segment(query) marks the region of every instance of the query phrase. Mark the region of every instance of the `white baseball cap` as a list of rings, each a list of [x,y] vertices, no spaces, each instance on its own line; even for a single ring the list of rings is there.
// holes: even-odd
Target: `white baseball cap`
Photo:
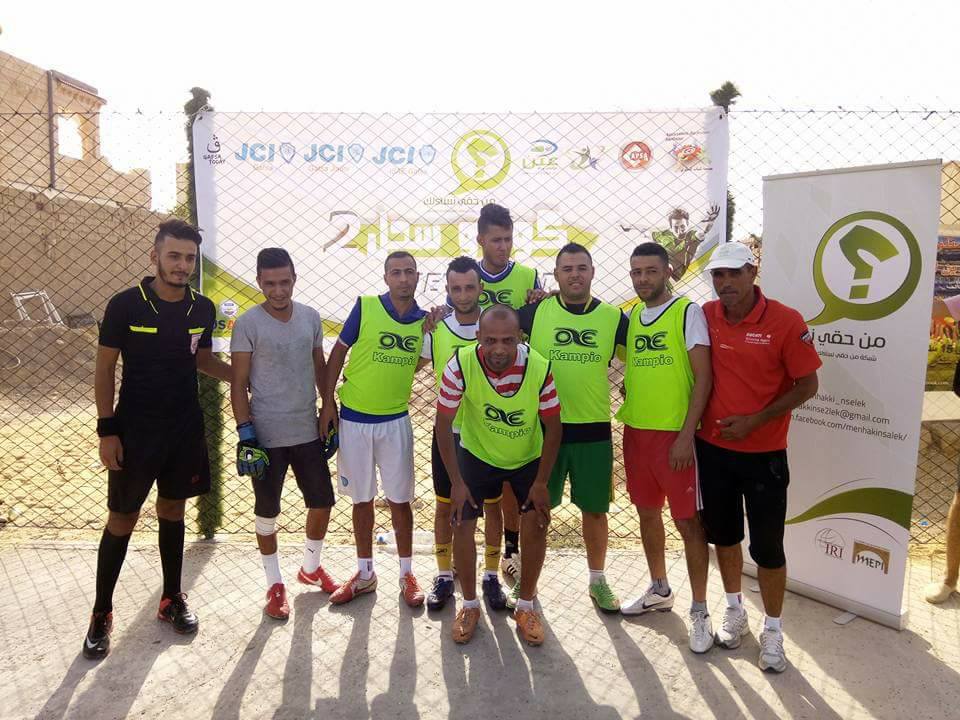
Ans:
[[[739,242],[726,242],[719,245],[714,251],[705,269],[708,274],[717,269],[739,269],[746,265],[756,265],[756,260],[750,248]]]

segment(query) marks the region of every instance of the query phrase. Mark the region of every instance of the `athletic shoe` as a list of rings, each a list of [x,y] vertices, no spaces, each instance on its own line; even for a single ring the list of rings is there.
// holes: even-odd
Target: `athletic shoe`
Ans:
[[[112,630],[112,612],[96,612],[92,614],[91,619],[82,649],[82,653],[85,658],[96,660],[104,659],[110,652],[110,637]]]
[[[434,578],[432,588],[426,599],[427,609],[435,611],[441,610],[449,599],[453,597],[455,586],[454,580],[450,578],[442,576],[438,576]]]
[[[689,643],[690,649],[695,653],[701,654],[706,652],[714,645],[714,638],[711,619],[709,615],[702,611],[691,611],[690,616]]]
[[[942,582],[935,582],[927,585],[925,589],[925,600],[930,603],[934,604],[938,604],[946,601],[957,588]]]
[[[160,602],[157,617],[161,620],[170,623],[175,631],[182,634],[192,634],[198,630],[199,624],[197,616],[188,607],[186,603],[187,594],[179,593],[171,598],[162,598]]]
[[[505,601],[506,607],[512,610],[516,608],[520,595],[520,582],[519,577],[517,577],[509,595],[507,596]]]
[[[484,578],[482,582],[482,590],[484,598],[489,607],[494,610],[504,610],[507,606],[507,598],[503,591],[498,576],[492,575]]]
[[[359,570],[347,582],[343,584],[334,592],[330,596],[330,603],[336,605],[347,603],[359,595],[374,592],[377,586],[377,578],[376,574],[372,574],[370,578],[366,580],[361,580]]]
[[[759,638],[760,648],[759,663],[760,670],[781,673],[787,668],[787,663],[783,646],[783,636],[782,632],[768,629],[764,629],[761,633]]]
[[[467,643],[472,637],[476,628],[481,613],[479,608],[461,608],[456,617],[452,630],[452,636],[454,641],[459,644]]]
[[[627,615],[639,615],[654,611],[668,611],[672,609],[675,600],[675,596],[672,590],[666,596],[660,595],[654,591],[652,583],[643,596],[629,601],[620,608],[622,614]]]
[[[729,649],[734,649],[740,646],[742,636],[746,635],[749,631],[748,618],[746,610],[742,606],[738,608],[727,607],[725,611],[721,627],[715,634],[715,642],[722,647]]]
[[[290,614],[290,609],[287,601],[285,587],[282,583],[276,583],[269,588],[266,594],[267,603],[264,609],[265,614],[272,618],[280,620],[286,620]]]
[[[410,607],[418,607],[424,605],[425,596],[416,579],[413,573],[409,573],[400,578],[400,587],[405,603]]]
[[[336,591],[339,586],[321,565],[317,569],[314,573],[307,573],[302,566],[298,572],[297,578],[300,583],[320,587],[325,593],[332,593]]]
[[[614,613],[620,610],[620,601],[612,591],[605,578],[589,585],[589,595],[600,610],[606,613]]]
[[[520,555],[518,551],[509,557],[504,556],[501,560],[500,568],[505,577],[509,577],[515,582],[519,582],[521,566],[520,565]]]
[[[515,610],[514,615],[517,625],[517,629],[521,638],[530,645],[537,646],[541,645],[544,640],[544,632],[539,613],[534,610],[527,611],[521,610]]]

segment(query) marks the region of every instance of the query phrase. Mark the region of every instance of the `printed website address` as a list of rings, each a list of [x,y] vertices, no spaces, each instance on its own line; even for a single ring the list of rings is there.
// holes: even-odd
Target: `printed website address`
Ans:
[[[891,432],[845,423],[825,420],[820,418],[816,418],[803,415],[796,415],[793,419],[799,422],[825,427],[829,429],[840,430],[857,433],[899,441],[903,441],[907,439],[907,434],[896,432]]]

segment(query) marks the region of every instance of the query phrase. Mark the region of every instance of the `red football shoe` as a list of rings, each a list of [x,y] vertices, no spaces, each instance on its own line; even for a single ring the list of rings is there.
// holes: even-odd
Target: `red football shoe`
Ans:
[[[335,605],[347,603],[359,595],[374,592],[377,586],[377,577],[375,573],[367,580],[361,580],[359,570],[347,582],[343,584],[330,595],[330,602]]]
[[[287,619],[290,614],[290,609],[286,597],[285,586],[281,583],[276,583],[268,590],[266,595],[267,603],[263,611],[270,617],[281,620]]]
[[[297,579],[302,584],[320,587],[325,593],[334,593],[339,587],[339,583],[338,585],[322,566],[318,566],[317,570],[312,573],[308,573],[301,567],[298,573]]]

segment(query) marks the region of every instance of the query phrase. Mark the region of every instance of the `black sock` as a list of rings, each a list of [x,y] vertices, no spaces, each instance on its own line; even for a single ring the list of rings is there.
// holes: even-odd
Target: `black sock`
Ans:
[[[111,612],[113,594],[125,557],[130,538],[130,534],[123,536],[115,536],[104,528],[98,551],[96,579],[96,594],[93,612]]]
[[[504,536],[505,540],[504,555],[506,557],[510,557],[518,552],[519,548],[518,544],[519,542],[519,531],[508,530],[504,529]]]
[[[162,597],[171,598],[181,593],[181,579],[183,559],[185,524],[183,520],[175,521],[158,518],[159,529],[158,540],[163,576],[163,590]]]

